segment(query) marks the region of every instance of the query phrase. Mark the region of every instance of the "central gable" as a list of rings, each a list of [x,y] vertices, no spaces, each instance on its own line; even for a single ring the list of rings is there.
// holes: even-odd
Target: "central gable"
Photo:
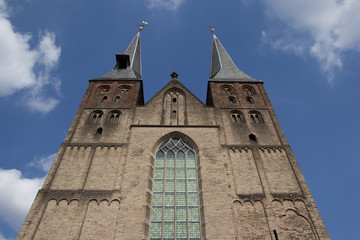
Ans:
[[[207,106],[182,84],[175,78],[174,78],[165,86],[143,106],[138,106],[137,105],[134,124],[145,125],[155,125],[176,126],[199,125],[213,125],[214,121],[213,109]]]

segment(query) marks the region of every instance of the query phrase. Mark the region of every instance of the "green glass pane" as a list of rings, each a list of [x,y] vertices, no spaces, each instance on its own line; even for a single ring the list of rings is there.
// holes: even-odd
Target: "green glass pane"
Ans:
[[[162,168],[157,168],[155,169],[154,178],[157,179],[163,179],[164,177],[163,173],[164,175],[164,169]]]
[[[164,210],[164,221],[170,222],[174,222],[174,216],[175,210],[174,212],[174,207],[165,207]]]
[[[177,180],[176,183],[176,191],[179,192],[186,192],[186,182],[183,180]]]
[[[189,221],[197,222],[201,221],[199,219],[199,211],[198,207],[189,207]]]
[[[162,220],[162,207],[153,207],[152,210],[152,214],[151,218],[152,222],[161,222]]]
[[[175,236],[174,231],[175,233],[175,224],[172,222],[168,223],[164,223],[164,232],[163,236],[165,240],[165,238],[169,238],[173,239]]]
[[[185,168],[185,159],[177,159],[176,162],[176,167],[179,168]]]
[[[186,207],[177,207],[176,210],[176,221],[179,222],[179,221],[186,222],[187,220]]]
[[[189,223],[189,237],[192,239],[200,239],[200,224],[198,223]]]
[[[176,229],[176,237],[179,238],[187,238],[187,226],[186,222],[177,222]]]
[[[185,155],[183,151],[179,151],[177,154],[176,163],[176,167],[179,168],[185,168]]]
[[[153,202],[152,206],[162,206],[163,200],[163,193],[154,193],[153,196]]]
[[[195,155],[193,151],[189,151],[187,154],[187,159],[190,160],[194,160],[195,159]]]
[[[184,193],[177,193],[176,196],[176,205],[179,206],[186,206],[186,194]]]
[[[163,192],[163,180],[161,179],[155,179],[154,184],[153,191],[156,192]]]
[[[191,206],[198,206],[198,198],[197,193],[189,193],[188,196],[188,205]]]
[[[164,205],[167,206],[174,206],[175,204],[174,194],[172,193],[166,193],[165,196],[165,200]]]
[[[155,163],[155,167],[164,167],[164,153],[162,151],[158,151],[156,157]]]
[[[172,139],[176,146],[177,143],[178,145],[179,138],[174,138]]]
[[[180,159],[185,159],[185,155],[183,151],[179,151],[177,154],[177,160]]]
[[[163,224],[159,223],[153,223],[152,221],[150,231],[150,238],[161,238],[161,225]]]
[[[169,168],[174,168],[175,166],[175,159],[173,158],[167,158],[166,161],[166,167]]]
[[[174,187],[175,183],[174,180],[166,180],[165,185],[165,191],[168,192],[174,192]]]
[[[175,175],[175,169],[173,168],[166,168],[165,171],[165,175],[166,179],[174,179]]]
[[[168,151],[166,155],[166,158],[169,159],[175,159],[175,155],[173,151]]]
[[[196,169],[194,168],[188,168],[187,171],[187,178],[190,179],[196,179]]]
[[[195,168],[196,167],[196,163],[195,159],[191,159],[187,158],[187,163],[186,161],[187,167],[191,168]]]
[[[188,180],[188,186],[187,184],[188,190],[188,192],[197,192],[197,181],[195,180]]]
[[[185,168],[176,168],[176,179],[185,179]]]

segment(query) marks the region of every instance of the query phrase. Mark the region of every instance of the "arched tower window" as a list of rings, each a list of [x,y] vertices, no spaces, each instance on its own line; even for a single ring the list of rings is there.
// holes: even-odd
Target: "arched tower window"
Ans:
[[[262,123],[264,122],[262,117],[261,113],[260,113],[256,111],[250,111],[249,114],[250,114],[250,118],[252,123]]]
[[[233,94],[233,88],[229,86],[225,85],[223,85],[222,87],[221,85],[222,92],[227,95],[229,95]]]
[[[200,240],[201,238],[199,191],[196,163],[196,153],[190,145],[181,139],[177,138],[171,138],[160,145],[156,153],[154,176],[152,205],[150,233],[150,240],[171,239],[185,239]]]
[[[112,111],[111,111],[108,116],[108,122],[111,123],[118,123],[120,118],[121,112],[116,110]]]
[[[108,95],[111,88],[109,85],[102,85],[98,88],[97,92],[102,95]]]
[[[232,122],[235,123],[245,123],[245,120],[243,114],[239,111],[232,111],[230,114]]]
[[[121,95],[128,95],[131,89],[131,87],[127,85],[123,85],[119,87],[118,91],[120,94]]]
[[[243,86],[244,96],[252,96],[256,95],[256,92],[254,88],[249,86]]]
[[[252,98],[250,97],[246,97],[246,100],[248,104],[253,104],[254,102]]]
[[[96,111],[95,111],[90,114],[89,123],[100,123],[103,113],[102,111],[98,110]]]
[[[236,103],[236,99],[234,97],[230,97],[228,98],[230,103],[235,104]]]

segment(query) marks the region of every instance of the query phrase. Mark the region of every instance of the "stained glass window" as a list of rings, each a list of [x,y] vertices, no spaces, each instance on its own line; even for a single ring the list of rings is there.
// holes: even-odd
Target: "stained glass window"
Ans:
[[[196,155],[192,148],[189,144],[178,138],[172,138],[161,144],[157,151],[156,155],[154,177],[150,233],[150,240],[168,240],[172,239],[181,240],[200,240],[201,238],[198,187],[198,182],[196,166]]]

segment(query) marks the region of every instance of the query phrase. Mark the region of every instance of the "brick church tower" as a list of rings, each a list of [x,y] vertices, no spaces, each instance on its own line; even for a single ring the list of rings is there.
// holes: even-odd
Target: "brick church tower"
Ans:
[[[42,188],[38,193],[18,235],[17,239],[144,239],[148,240],[173,239],[189,240],[260,239],[276,240],[295,239],[330,239],[311,194],[291,149],[287,142],[261,81],[254,79],[238,69],[217,37],[213,33],[211,62],[206,105],[180,83],[175,72],[171,74],[172,80],[145,104],[141,76],[140,31],[123,54],[116,54],[116,67],[103,77],[90,80],[88,88]]]

